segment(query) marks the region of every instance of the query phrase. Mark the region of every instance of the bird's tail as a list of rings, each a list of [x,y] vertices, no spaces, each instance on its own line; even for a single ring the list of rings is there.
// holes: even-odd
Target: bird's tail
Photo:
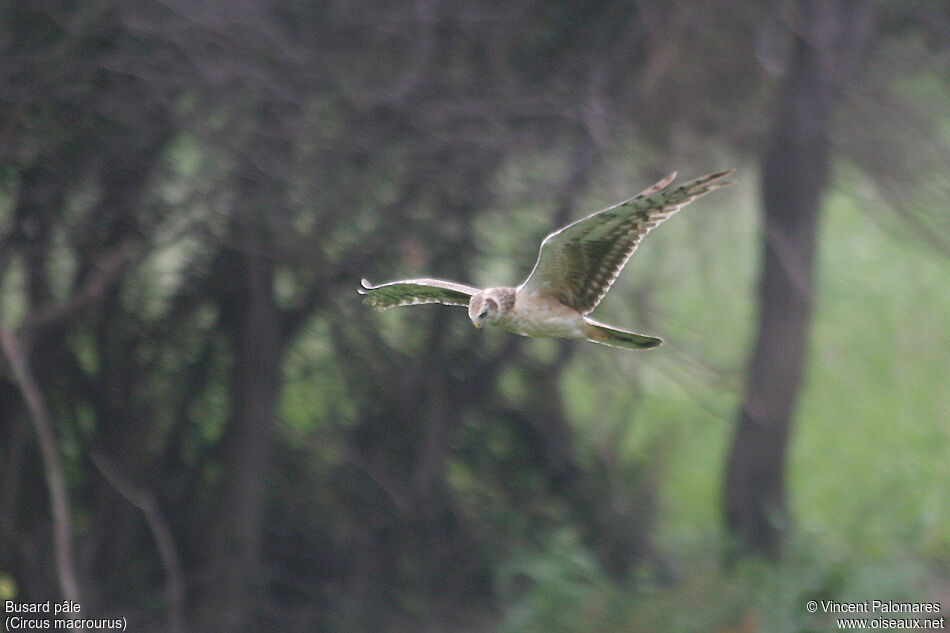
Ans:
[[[609,346],[637,350],[650,349],[660,346],[663,342],[661,338],[653,337],[611,327],[590,319],[585,319],[588,326],[587,333],[587,340]]]

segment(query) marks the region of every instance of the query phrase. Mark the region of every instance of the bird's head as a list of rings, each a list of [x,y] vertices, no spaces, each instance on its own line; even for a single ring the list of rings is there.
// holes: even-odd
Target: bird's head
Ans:
[[[475,327],[480,328],[486,323],[494,323],[500,315],[499,304],[497,300],[488,295],[487,291],[479,291],[472,296],[469,305],[469,316]]]

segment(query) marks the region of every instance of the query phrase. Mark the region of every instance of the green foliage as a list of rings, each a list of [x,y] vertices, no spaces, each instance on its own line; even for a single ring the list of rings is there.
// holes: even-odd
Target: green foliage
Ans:
[[[36,314],[66,312],[26,336],[31,363],[51,409],[72,499],[76,545],[89,602],[129,616],[169,611],[162,585],[171,576],[140,509],[98,474],[87,455],[99,450],[160,510],[180,555],[189,620],[204,608],[238,612],[256,595],[255,613],[274,630],[436,630],[429,615],[438,608],[457,629],[469,609],[498,616],[500,631],[811,631],[827,626],[802,610],[805,599],[924,598],[950,558],[950,384],[946,238],[946,70],[906,62],[934,58],[930,32],[902,21],[870,64],[872,77],[837,122],[838,172],[823,231],[810,362],[788,461],[794,537],[778,563],[722,562],[732,551],[720,532],[721,481],[755,319],[759,236],[756,162],[776,98],[770,72],[772,4],[758,1],[737,12],[720,3],[378,3],[213,2],[203,11],[174,11],[164,3],[20,3],[3,13],[3,142],[0,148],[0,324],[16,330]],[[377,314],[358,303],[358,277],[444,276],[479,285],[517,283],[529,272],[540,239],[558,225],[638,192],[667,169],[679,168],[680,180],[736,164],[738,185],[689,208],[646,239],[595,317],[667,339],[662,349],[644,354],[473,330],[462,309],[427,306]],[[55,593],[45,479],[17,385],[0,363],[0,505],[0,599]],[[90,282],[119,251],[129,259],[100,289]]]
[[[498,633],[518,633],[532,631],[563,633],[597,630],[620,630],[620,619],[616,617],[621,595],[618,587],[610,583],[600,570],[596,560],[569,529],[552,533],[543,550],[525,553],[498,568],[497,591],[511,602],[505,610],[505,617],[498,629]]]
[[[568,534],[556,534],[544,549],[526,554],[501,569],[501,589],[510,599],[500,633],[614,631],[618,633],[674,631],[678,633],[745,632],[796,633],[826,631],[835,626],[829,614],[807,612],[808,600],[850,602],[878,599],[900,601],[939,601],[938,576],[912,553],[898,552],[888,557],[869,557],[862,552],[823,545],[817,535],[800,536],[788,544],[781,559],[774,563],[751,559],[727,563],[729,547],[709,532],[702,545],[678,550],[675,561],[662,570],[646,565],[625,582],[608,579],[580,543]]]
[[[950,490],[942,483],[950,480],[950,393],[942,386],[950,383],[950,370],[944,353],[950,346],[946,317],[950,312],[950,276],[944,258],[888,234],[865,213],[854,199],[840,191],[829,198],[821,252],[819,300],[815,317],[808,376],[790,466],[790,482],[797,512],[805,524],[826,531],[832,539],[865,548],[870,556],[908,542],[928,553],[947,552],[950,547]]]
[[[665,571],[645,567],[626,585],[609,580],[577,539],[554,535],[542,550],[532,550],[506,569],[501,589],[510,600],[502,631],[616,631],[825,631],[830,621],[804,611],[808,598],[853,601],[877,598],[915,600],[933,599],[950,550],[950,496],[944,482],[950,480],[950,402],[944,385],[950,381],[944,356],[950,345],[945,319],[950,310],[950,274],[941,256],[886,232],[843,190],[829,197],[821,244],[819,291],[808,375],[790,459],[789,479],[797,534],[778,563],[722,564],[730,549],[718,543],[720,483],[741,381],[737,380],[751,314],[727,313],[753,292],[745,243],[755,221],[744,211],[738,223],[723,222],[735,235],[724,234],[714,222],[704,233],[714,247],[686,249],[679,255],[694,264],[683,264],[660,248],[644,247],[632,264],[634,272],[652,258],[667,256],[655,268],[662,276],[669,267],[683,268],[669,309],[658,297],[657,305],[671,314],[666,352],[637,358],[635,363],[583,354],[563,378],[567,407],[586,439],[617,450],[621,459],[650,458],[662,470],[656,540],[675,562]],[[595,379],[617,362],[640,393],[618,392]],[[672,223],[657,233],[652,247],[677,228]],[[709,380],[709,365],[735,372],[719,372],[719,380]],[[622,298],[629,288],[626,277],[613,292]],[[696,261],[715,260],[715,265],[694,267]],[[716,268],[738,272],[717,278]],[[724,211],[710,211],[721,220]]]
[[[943,351],[950,348],[945,316],[950,312],[950,277],[943,257],[889,234],[843,190],[830,197],[821,242],[818,295],[807,380],[791,452],[789,479],[795,518],[835,543],[864,544],[869,554],[886,553],[909,539],[925,553],[946,552],[950,541],[950,498],[944,482],[950,477],[950,394],[941,386],[950,382]],[[720,209],[712,202],[704,217],[686,215],[663,226],[639,252],[603,309],[634,303],[623,298],[649,271],[660,278],[651,297],[666,344],[657,354],[615,358],[587,355],[565,375],[564,389],[571,418],[583,422],[584,433],[599,434],[615,429],[608,443],[641,457],[651,451],[662,468],[658,539],[678,545],[703,535],[706,526],[718,523],[721,474],[742,382],[739,370],[747,353],[745,340],[752,326],[753,254],[755,220],[745,203],[738,209]],[[639,393],[618,391],[590,377],[616,370],[633,379]],[[673,245],[690,241],[685,233],[701,235],[706,242],[673,252],[664,248],[667,237]],[[633,314],[611,319],[637,322]]]

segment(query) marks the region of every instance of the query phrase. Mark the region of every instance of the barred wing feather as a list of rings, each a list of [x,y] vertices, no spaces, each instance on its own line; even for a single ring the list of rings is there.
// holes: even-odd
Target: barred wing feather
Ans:
[[[721,180],[734,170],[728,170],[707,175],[665,192],[661,191],[675,178],[675,173],[661,180],[635,197],[576,221],[547,236],[542,243],[535,267],[520,288],[521,292],[552,295],[562,303],[586,315],[598,305],[645,235],[684,206],[707,193],[732,183]]]
[[[435,279],[419,279],[395,281],[375,286],[364,278],[359,293],[366,296],[363,302],[379,310],[383,310],[393,307],[421,304],[440,303],[445,305],[468,306],[472,295],[478,292],[477,288],[453,282]]]

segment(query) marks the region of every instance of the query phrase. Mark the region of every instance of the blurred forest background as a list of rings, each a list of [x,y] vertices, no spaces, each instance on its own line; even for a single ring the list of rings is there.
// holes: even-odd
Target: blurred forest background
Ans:
[[[564,2],[529,0],[3,0],[0,22],[0,601],[79,600],[84,617],[126,617],[134,631],[546,631],[807,631],[832,629],[828,616],[807,614],[807,599],[942,601],[945,615],[950,599],[950,11],[941,0],[576,0]],[[378,314],[359,303],[358,282],[432,275],[480,285],[516,284],[529,272],[542,236],[566,222],[633,194],[675,168],[686,178],[736,166],[738,184],[694,204],[649,237],[596,314],[606,321],[664,337],[667,345],[648,354],[473,329],[463,310],[428,305]]]

